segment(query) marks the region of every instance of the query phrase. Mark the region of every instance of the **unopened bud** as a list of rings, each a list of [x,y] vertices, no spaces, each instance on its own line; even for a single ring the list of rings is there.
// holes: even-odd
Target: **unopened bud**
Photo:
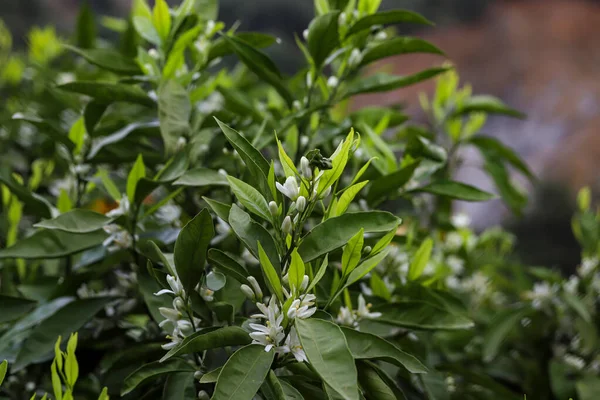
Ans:
[[[364,255],[370,254],[372,250],[372,247],[370,246],[366,246],[362,251]]]
[[[305,29],[302,34],[304,39],[306,40],[308,39],[308,35],[309,33],[308,29]]]
[[[304,275],[301,283],[300,290],[303,291],[307,288],[309,283],[309,279],[308,275]]]
[[[312,179],[312,168],[311,168],[309,160],[305,157],[303,156],[300,161],[300,166],[301,172],[304,178],[308,179]]]
[[[193,326],[190,321],[186,320],[178,320],[177,322],[177,326],[184,335],[189,335],[189,334],[193,333]]]
[[[183,300],[179,297],[178,297],[174,299],[173,303],[173,307],[177,310],[181,312],[185,310],[185,304]]]
[[[306,85],[307,87],[311,87],[313,82],[312,76],[312,72],[308,72],[306,75]]]
[[[299,196],[297,200],[296,201],[296,206],[299,212],[303,212],[305,210],[306,206],[306,198],[303,196]]]
[[[291,216],[286,216],[282,224],[281,229],[284,234],[291,234],[293,229],[292,221],[290,217]]]
[[[256,279],[252,276],[248,276],[247,279],[248,281],[251,285],[253,289],[256,296],[256,297],[259,301],[262,300],[263,294],[259,284],[258,283]]]
[[[196,380],[200,380],[204,374],[200,371],[197,371],[194,373],[194,377]]]
[[[327,197],[331,192],[331,186],[329,186],[321,195],[321,199],[323,199]]]
[[[255,300],[256,302],[256,297],[254,292],[248,285],[244,284],[242,284],[240,288],[241,288],[241,290],[248,299],[254,302]]]
[[[354,67],[358,66],[361,62],[363,57],[361,52],[359,49],[355,48],[356,49],[353,49],[350,56],[348,60],[348,63],[350,67]]]
[[[201,400],[209,400],[210,398],[210,397],[206,391],[202,390],[201,389],[198,393],[198,399]]]
[[[327,81],[327,86],[332,89],[338,86],[339,82],[339,80],[338,78],[334,76],[330,76]]]
[[[270,212],[273,217],[277,217],[279,214],[279,208],[276,202],[275,201],[271,201],[268,206]]]

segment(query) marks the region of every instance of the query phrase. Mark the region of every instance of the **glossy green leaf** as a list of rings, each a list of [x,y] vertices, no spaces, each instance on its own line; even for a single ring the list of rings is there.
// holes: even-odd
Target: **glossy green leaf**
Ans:
[[[433,25],[433,23],[417,13],[405,10],[389,10],[362,17],[351,26],[346,35],[349,36],[365,30],[369,29],[373,26],[378,25],[397,24],[406,22],[411,23],[415,23],[427,25]]]
[[[257,32],[240,32],[233,35],[240,40],[255,48],[264,48],[276,43],[276,38],[271,35]],[[219,58],[234,53],[234,51],[227,41],[222,37],[213,42],[208,55],[208,62],[214,59]]]
[[[502,312],[495,316],[489,325],[483,337],[483,345],[482,354],[485,362],[491,362],[498,354],[503,343],[506,339],[516,328],[520,323],[521,320],[529,314],[531,310],[527,308],[522,308],[520,309],[510,309]]]
[[[52,206],[42,197],[32,192],[27,188],[18,182],[10,173],[7,169],[0,168],[0,183],[4,184],[10,191],[14,195],[25,204],[26,210],[27,210],[43,218],[51,218],[51,210]]]
[[[213,400],[252,400],[262,384],[270,370],[275,355],[275,351],[265,352],[265,347],[257,344],[251,344],[240,349],[233,354],[228,360],[220,372],[212,399]]]
[[[63,84],[58,86],[59,89],[88,96],[105,103],[122,102],[128,102],[150,107],[155,107],[155,102],[140,87],[129,85],[95,81],[76,81]]]
[[[215,234],[212,218],[208,209],[205,208],[183,227],[175,243],[174,254],[175,266],[180,280],[186,292],[191,293],[199,282],[204,273],[208,247]]]
[[[259,250],[258,241],[263,248],[265,253],[276,271],[280,271],[281,269],[279,257],[276,245],[274,240],[270,233],[261,225],[251,219],[249,214],[240,209],[235,203],[230,209],[228,221],[233,231],[246,246],[255,258],[259,259]]]
[[[286,396],[283,387],[281,383],[276,375],[273,370],[270,370],[263,384],[260,389],[262,394],[269,400],[286,400]]]
[[[341,327],[342,331],[345,335],[348,346],[352,354],[355,359],[375,359],[385,361],[406,369],[411,373],[426,373],[428,370],[417,358],[401,350],[393,344],[378,336],[368,333],[361,332],[347,327]]]
[[[336,49],[339,45],[338,20],[339,12],[330,12],[314,18],[308,27],[307,48],[318,71],[322,64],[332,51]]]
[[[245,206],[246,209],[267,221],[271,221],[272,219],[266,199],[262,195],[261,193],[252,186],[232,176],[226,176],[231,189],[241,204]]]
[[[422,192],[431,193],[440,196],[466,201],[487,201],[496,197],[494,195],[469,185],[454,181],[435,181],[427,185],[410,191],[414,192]]]
[[[380,239],[372,248],[370,255],[375,255],[384,250],[392,241],[395,236],[397,231],[397,227],[396,227],[389,232]]]
[[[369,181],[362,181],[351,186],[345,189],[343,193],[340,197],[336,205],[336,209],[335,214],[337,216],[341,215],[346,212],[346,211],[356,196]]]
[[[180,178],[188,169],[190,163],[190,159],[188,153],[184,151],[181,151],[174,155],[160,171],[156,175],[154,179],[155,181],[163,183],[172,182]]]
[[[348,242],[345,246],[343,251],[342,258],[342,275],[347,276],[357,267],[359,263],[361,258],[364,241],[364,230],[362,227]]]
[[[387,197],[391,197],[395,194],[407,184],[413,176],[420,163],[419,161],[415,161],[390,174],[378,178],[371,183],[367,196],[367,200],[371,202]]]
[[[371,367],[371,365],[367,363],[359,363],[357,366],[359,371],[358,378],[363,392],[366,393],[366,398],[370,400],[397,400],[398,398],[394,392],[379,375],[375,369]]]
[[[472,144],[479,148],[483,152],[489,152],[499,157],[509,163],[518,170],[531,179],[535,179],[533,175],[526,163],[518,156],[516,152],[509,147],[505,145],[497,139],[489,136],[478,135],[469,139],[468,143]]]
[[[384,73],[377,73],[367,77],[363,77],[351,83],[344,94],[345,98],[365,93],[373,93],[390,91],[409,86],[432,78],[442,73],[446,72],[449,68],[435,67],[411,75],[401,76],[392,75]]]
[[[220,328],[209,328],[195,333],[187,337],[178,345],[161,358],[160,362],[163,362],[173,357],[186,354],[199,353],[207,350],[232,346],[238,346],[250,344],[252,340],[249,335],[248,332],[237,326],[228,326]]]
[[[377,319],[378,322],[409,329],[422,330],[456,330],[469,329],[474,326],[473,322],[467,318],[463,316],[455,314],[439,306],[427,302],[419,301],[405,301],[396,303],[377,306],[372,309],[373,312],[381,312],[382,316]]]
[[[423,273],[430,259],[433,246],[433,240],[430,238],[426,238],[415,253],[409,267],[408,275],[408,279],[411,281],[418,279]]]
[[[228,186],[229,184],[226,176],[207,168],[197,167],[187,171],[181,176],[173,182],[173,185],[180,186],[198,187],[211,186]]]
[[[181,359],[173,359],[163,363],[157,361],[146,364],[142,366],[127,376],[123,382],[123,385],[121,389],[121,396],[128,394],[141,384],[149,380],[153,380],[163,375],[184,372],[195,372],[195,368],[185,361]]]
[[[341,330],[336,324],[323,320],[314,318],[310,319],[296,319],[295,324],[299,338],[310,364],[319,375],[341,399],[350,400],[359,400],[357,380],[357,372],[353,357],[348,348],[345,337]]]
[[[231,205],[227,204],[205,197],[203,199],[211,208],[216,215],[224,221],[228,221],[231,208]]]
[[[189,122],[192,110],[192,106],[190,100],[187,90],[180,84],[174,80],[170,80],[160,85],[158,92],[158,103],[160,126],[161,134],[165,148],[166,154],[173,154],[176,150],[178,141],[180,137],[187,137],[190,129]]]
[[[40,259],[48,259],[65,257],[99,245],[107,238],[107,234],[101,230],[83,234],[71,233],[58,230],[40,230],[32,235],[19,241],[14,245],[4,249],[0,249],[0,259],[9,258]]]
[[[309,232],[303,239],[298,251],[304,261],[309,262],[319,257],[345,245],[356,233],[359,229],[363,228],[365,233],[371,233],[386,232],[396,228],[402,220],[390,213],[381,211],[371,211],[367,212],[347,213],[343,215],[329,219],[318,225]]]
[[[269,259],[268,255],[265,252],[260,242],[261,241],[257,241],[258,247],[259,260],[264,274],[266,278],[270,288],[271,292],[277,296],[281,303],[285,302],[284,301],[282,286],[278,273]]]
[[[16,319],[27,313],[32,310],[36,306],[36,302],[34,301],[23,298],[0,295],[0,324],[2,324]]]
[[[141,154],[139,154],[133,166],[128,175],[126,189],[126,193],[130,201],[134,201],[136,197],[137,186],[139,181],[146,176],[146,169],[144,163],[143,158]]]
[[[167,378],[163,391],[162,400],[188,400],[197,396],[195,385],[194,373],[190,371],[191,372],[183,372],[171,373]]]
[[[389,248],[384,249],[384,250],[373,256],[368,258],[358,265],[349,275],[345,286],[347,287],[351,285],[359,280],[366,275],[372,270],[386,257],[389,252]]]
[[[319,269],[313,278],[311,282],[306,291],[307,293],[311,291],[318,283],[323,277],[324,276],[327,269],[328,263],[328,255],[325,255],[325,256],[319,268]]]
[[[426,53],[442,55],[444,54],[441,50],[429,42],[419,38],[403,37],[397,37],[380,43],[369,48],[365,51],[362,59],[361,66],[365,66],[377,60],[388,57],[412,53]]]
[[[295,288],[299,290],[303,280],[305,273],[305,267],[304,262],[298,253],[296,248],[291,253],[291,259],[289,268],[288,273],[289,284],[291,288]]]
[[[208,372],[202,376],[199,382],[202,383],[213,383],[217,382],[218,378],[219,375],[223,367],[219,367],[214,370]]]
[[[69,303],[35,327],[20,348],[14,366],[14,370],[18,371],[30,364],[45,360],[46,355],[52,351],[55,343],[58,336],[67,337],[73,332],[78,331],[87,321],[91,319],[109,303],[116,299],[113,297],[97,297],[87,299],[77,300]]]
[[[8,363],[7,360],[3,360],[0,364],[0,384],[1,386],[3,382],[7,372],[8,367]]]
[[[88,49],[94,47],[96,38],[96,26],[93,12],[88,2],[86,0],[81,6],[78,13],[75,32],[76,34],[76,45],[84,49]]]
[[[110,223],[113,219],[99,213],[90,210],[80,209],[74,209],[55,218],[50,220],[44,220],[34,225],[35,227],[53,230],[54,229],[74,233],[89,233],[101,229],[106,225]]]
[[[126,57],[117,51],[109,49],[84,49],[72,46],[65,45],[66,48],[76,53],[92,64],[112,72],[125,75],[135,75],[143,73],[135,60]]]
[[[480,95],[476,96],[472,96],[461,103],[451,116],[456,117],[474,112],[482,112],[490,114],[495,114],[504,115],[517,118],[525,118],[525,114],[510,108],[507,106],[500,100],[492,96],[484,95]]]

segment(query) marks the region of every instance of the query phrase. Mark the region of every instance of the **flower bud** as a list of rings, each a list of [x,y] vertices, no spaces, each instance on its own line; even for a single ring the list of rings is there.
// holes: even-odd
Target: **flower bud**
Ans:
[[[286,216],[282,224],[281,229],[283,233],[287,235],[292,233],[293,227],[292,222],[290,216]]]
[[[178,297],[176,297],[173,301],[173,308],[181,312],[185,310],[186,308],[185,304],[182,298]]]
[[[312,168],[310,167],[310,163],[308,159],[307,158],[303,156],[300,161],[300,166],[301,172],[303,177],[307,179],[312,179]]]
[[[301,284],[300,289],[301,291],[305,291],[308,286],[309,283],[309,279],[308,275],[304,275]]]
[[[153,48],[152,48],[148,50],[148,55],[152,58],[156,60],[157,60],[161,57],[160,56],[157,50]]]
[[[200,380],[204,374],[203,375],[202,371],[197,371],[194,373],[194,377],[196,380]]]
[[[367,255],[372,251],[372,247],[371,246],[367,246],[363,248],[363,251],[362,249],[363,254]]]
[[[330,76],[327,81],[327,86],[331,89],[332,89],[338,86],[339,82],[339,80],[338,78],[334,76]]]
[[[331,192],[331,186],[329,186],[321,195],[321,199],[323,199],[327,197]]]
[[[184,335],[188,335],[194,332],[193,326],[190,321],[186,320],[178,320],[177,322],[177,326]]]
[[[259,301],[262,300],[263,294],[259,284],[258,283],[256,279],[252,276],[248,276],[247,279],[248,281],[251,285],[253,289],[256,296],[256,297]]]
[[[356,48],[354,49],[353,49],[350,56],[348,60],[348,63],[350,67],[356,67],[359,65],[362,60],[363,56],[360,50]]]
[[[299,196],[297,200],[296,201],[296,206],[299,212],[303,212],[305,210],[306,206],[306,198],[303,196]]]
[[[171,288],[175,295],[179,296],[184,293],[183,292],[183,287],[179,281],[174,277],[170,275],[167,275],[167,279],[166,277],[167,282]]]
[[[198,399],[201,400],[209,400],[210,398],[210,397],[206,391],[202,390],[201,389],[198,393]]]
[[[181,314],[176,310],[165,307],[159,307],[159,311],[161,315],[169,320],[173,321],[177,321],[181,316]]]
[[[308,29],[305,29],[302,34],[304,39],[306,40],[308,39],[308,35],[309,33]]]
[[[242,284],[240,288],[241,290],[248,299],[254,302],[255,300],[256,302],[256,297],[254,292],[248,285],[244,284]]]
[[[307,87],[311,87],[313,82],[312,76],[312,72],[308,72],[306,75],[306,85]]]
[[[279,208],[276,202],[275,201],[271,201],[268,206],[270,212],[273,217],[277,217],[279,214]]]

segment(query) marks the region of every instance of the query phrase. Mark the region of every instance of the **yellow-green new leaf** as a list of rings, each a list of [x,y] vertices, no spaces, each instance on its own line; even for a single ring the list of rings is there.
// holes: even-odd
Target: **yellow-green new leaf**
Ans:
[[[344,248],[342,256],[342,273],[344,277],[349,275],[356,267],[360,261],[364,242],[364,228],[361,228],[358,233],[353,236],[348,243]]]
[[[348,208],[356,196],[369,181],[368,180],[353,185],[347,188],[340,197],[338,202],[337,202],[335,214],[334,216],[342,215]]]
[[[85,139],[86,130],[85,129],[84,118],[80,117],[72,126],[69,132],[69,139],[74,143],[75,147],[73,151],[74,154],[78,154],[81,152]]]
[[[168,38],[171,27],[171,16],[169,12],[169,7],[165,0],[156,0],[155,5],[153,10],[152,21],[154,26],[160,37],[163,42]]]
[[[8,361],[4,359],[2,363],[0,363],[0,385],[2,385],[2,383],[6,375],[6,374],[8,367]]]
[[[297,169],[292,160],[287,154],[280,141],[277,138],[278,152],[280,161],[284,171],[286,177],[299,175]]]
[[[260,242],[258,242],[258,246],[259,260],[266,278],[272,293],[276,295],[279,300],[283,303],[284,299],[282,287],[281,282],[278,275],[276,271],[264,250]]]
[[[129,200],[134,202],[136,187],[139,181],[146,176],[146,172],[145,167],[143,160],[143,155],[139,154],[134,164],[132,169],[129,174],[127,179],[127,183],[126,192]]]
[[[251,212],[259,216],[267,221],[271,221],[272,220],[266,199],[262,195],[261,193],[252,186],[232,176],[227,176],[227,179],[232,190],[240,202]]]
[[[330,187],[340,178],[347,163],[349,155],[349,151],[354,139],[354,131],[352,128],[351,131],[344,142],[340,144],[331,157],[332,164],[332,168],[324,171],[319,181],[318,192],[319,196],[321,194]]]
[[[351,285],[359,280],[367,274],[374,268],[386,257],[389,252],[389,249],[385,249],[385,250],[374,256],[369,258],[364,261],[353,270],[348,277],[345,287],[347,287]]]
[[[370,254],[372,256],[377,254],[387,247],[391,242],[396,234],[397,228],[398,227],[396,227],[384,236],[373,246],[371,251]]]
[[[288,272],[288,276],[290,288],[296,288],[296,290],[299,290],[305,273],[305,266],[303,261],[301,257],[298,253],[297,249],[294,249],[291,255],[290,267]]]
[[[418,279],[422,274],[425,269],[428,262],[429,262],[433,246],[433,241],[431,238],[427,238],[421,245],[415,254],[413,259],[410,265],[408,275],[408,279],[412,281]]]
[[[65,361],[65,375],[68,383],[71,387],[74,386],[78,378],[79,373],[79,369],[77,360],[75,354],[77,343],[77,339],[78,335],[76,333],[71,335],[67,344],[67,355]]]

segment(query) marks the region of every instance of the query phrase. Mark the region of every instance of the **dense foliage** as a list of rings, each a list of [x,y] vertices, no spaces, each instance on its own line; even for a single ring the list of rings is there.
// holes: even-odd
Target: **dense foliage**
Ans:
[[[523,399],[592,399],[600,389],[597,302],[599,291],[600,215],[591,210],[589,191],[582,190],[572,227],[582,246],[582,264],[568,281],[550,269],[521,266],[512,254],[514,238],[496,227],[478,234],[470,230],[467,216],[453,214],[452,201],[487,201],[495,196],[452,178],[463,148],[470,146],[480,151],[499,195],[517,215],[523,211],[527,199],[510,178],[516,172],[534,180],[527,167],[508,146],[480,133],[489,114],[523,117],[493,97],[472,94],[447,64],[404,77],[379,72],[365,77],[364,68],[388,56],[422,52],[442,54],[440,49],[418,38],[397,36],[391,24],[429,24],[428,20],[407,10],[378,11],[380,0],[315,0],[316,15],[298,43],[307,63],[296,76],[284,77],[263,50],[277,41],[271,36],[228,29],[218,20],[212,0],[186,0],[173,10],[162,0],[151,8],[142,0],[136,0],[129,20],[109,20],[121,38],[116,46],[97,38],[92,13],[83,7],[74,39],[62,42],[50,28],[32,30],[27,54],[12,53],[9,32],[0,32],[1,90],[6,102],[0,113],[1,182],[0,320],[0,391],[2,398],[123,399]],[[348,102],[354,96],[397,89],[436,77],[436,96],[420,100],[430,122],[424,126],[412,124],[400,107],[349,111]],[[221,66],[221,59],[233,54],[241,63],[231,70]]]

